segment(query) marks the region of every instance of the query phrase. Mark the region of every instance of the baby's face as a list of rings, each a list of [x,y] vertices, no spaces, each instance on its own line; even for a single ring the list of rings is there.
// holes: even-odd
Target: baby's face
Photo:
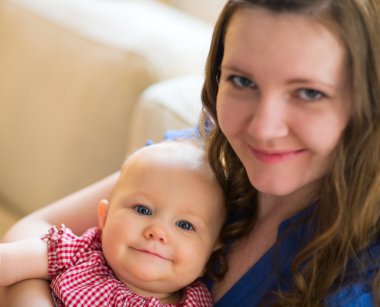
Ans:
[[[112,195],[108,213],[103,230],[102,243],[105,257],[119,279],[124,282],[135,292],[159,297],[163,293],[172,293],[184,287],[202,275],[205,265],[215,246],[225,216],[222,193],[211,173],[210,169],[188,157],[173,152],[170,147],[179,145],[171,144],[162,144],[149,147],[131,157],[124,166],[118,183]]]

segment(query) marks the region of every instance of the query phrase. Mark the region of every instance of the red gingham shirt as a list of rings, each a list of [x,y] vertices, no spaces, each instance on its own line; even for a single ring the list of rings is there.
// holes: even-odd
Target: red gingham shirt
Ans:
[[[205,285],[201,281],[196,281],[182,290],[183,294],[180,304],[163,304],[157,299],[153,297],[143,297],[134,293],[123,283],[117,279],[107,264],[103,255],[101,247],[100,232],[98,228],[91,228],[85,234],[80,237],[73,234],[71,230],[62,225],[59,230],[53,226],[43,238],[48,244],[49,276],[51,279],[51,287],[56,306],[89,307],[103,306],[106,307],[114,306],[121,307],[133,306],[156,307],[208,307],[213,305],[211,297]]]

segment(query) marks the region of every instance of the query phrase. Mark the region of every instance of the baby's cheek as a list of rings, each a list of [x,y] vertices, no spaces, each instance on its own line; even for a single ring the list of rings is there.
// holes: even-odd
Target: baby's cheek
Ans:
[[[209,254],[209,248],[203,244],[193,244],[192,247],[190,245],[187,249],[186,255],[187,261],[192,261],[194,265],[203,266],[207,261]]]

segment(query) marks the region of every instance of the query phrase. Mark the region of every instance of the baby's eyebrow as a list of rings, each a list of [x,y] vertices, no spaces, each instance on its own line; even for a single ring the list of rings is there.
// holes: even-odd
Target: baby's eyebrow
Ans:
[[[180,216],[181,216],[185,217],[182,219],[191,219],[192,222],[194,223],[194,222],[203,227],[208,227],[206,226],[212,222],[210,221],[209,221],[201,215],[192,211],[191,209],[184,211]]]

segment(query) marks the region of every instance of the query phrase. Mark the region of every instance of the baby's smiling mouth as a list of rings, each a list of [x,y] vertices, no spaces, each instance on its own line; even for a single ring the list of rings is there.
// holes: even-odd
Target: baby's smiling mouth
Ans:
[[[147,249],[141,248],[136,248],[130,247],[132,250],[148,255],[155,257],[162,258],[160,259],[167,260],[171,260],[167,258],[158,253]]]

